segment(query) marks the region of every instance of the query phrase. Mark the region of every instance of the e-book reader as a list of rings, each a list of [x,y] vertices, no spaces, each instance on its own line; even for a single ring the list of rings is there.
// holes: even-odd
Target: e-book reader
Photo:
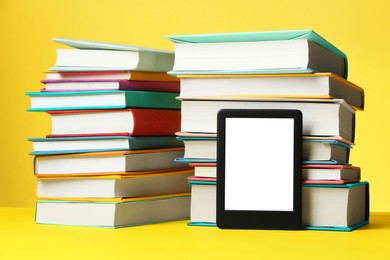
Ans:
[[[300,229],[302,214],[302,190],[301,186],[302,152],[302,114],[300,110],[266,109],[223,109],[218,112],[217,121],[217,226],[222,229]]]

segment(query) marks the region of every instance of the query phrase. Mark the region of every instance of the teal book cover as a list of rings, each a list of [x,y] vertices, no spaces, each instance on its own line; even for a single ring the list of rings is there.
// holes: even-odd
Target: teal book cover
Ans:
[[[366,196],[364,203],[366,204],[364,205],[365,211],[365,219],[355,224],[348,226],[304,226],[303,229],[308,230],[312,230],[335,231],[345,231],[347,232],[352,231],[356,229],[369,223],[370,211],[370,200],[369,183],[366,181],[363,181],[359,182],[340,184],[303,184],[302,187],[324,188],[341,189],[352,189],[359,186],[366,186],[365,193],[365,198]],[[353,207],[352,204],[351,207]]]
[[[351,166],[351,164],[350,163],[342,162],[337,161],[332,159],[333,160],[306,160],[302,161],[303,164],[308,165],[316,165],[320,164],[329,165],[340,165]]]
[[[175,162],[186,164],[195,163],[215,163],[216,161],[216,159],[209,159],[193,158],[177,158],[176,157]]]
[[[348,70],[348,60],[346,54],[343,52],[330,42],[311,29],[305,30],[292,30],[270,31],[246,32],[219,33],[205,34],[200,34],[178,35],[167,36],[168,39],[175,43],[210,43],[233,42],[243,42],[266,41],[291,40],[307,39],[332,52],[343,58],[344,62],[345,72],[344,78],[347,78]],[[267,70],[263,72],[256,71],[256,73],[307,73],[314,72],[303,68],[302,70],[280,71]],[[234,71],[222,72],[221,70],[220,74],[234,74]],[[203,74],[197,72],[195,74]],[[176,72],[169,72],[173,74]]]

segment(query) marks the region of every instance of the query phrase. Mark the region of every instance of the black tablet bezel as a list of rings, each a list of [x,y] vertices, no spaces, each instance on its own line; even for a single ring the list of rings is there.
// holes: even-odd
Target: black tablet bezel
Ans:
[[[222,229],[266,229],[289,230],[294,230],[301,229],[302,213],[302,178],[301,174],[302,168],[302,112],[298,110],[270,109],[223,109],[218,112],[217,119],[217,212],[217,226]],[[293,211],[275,211],[231,210],[225,210],[225,158],[226,148],[225,144],[226,128],[226,118],[292,118],[294,121],[294,163],[293,170],[294,174],[293,179]]]

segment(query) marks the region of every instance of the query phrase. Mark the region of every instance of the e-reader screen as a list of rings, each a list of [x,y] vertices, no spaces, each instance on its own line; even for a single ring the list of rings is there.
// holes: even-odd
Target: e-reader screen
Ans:
[[[269,229],[297,229],[301,227],[301,162],[302,128],[302,113],[297,110],[274,110],[227,109],[218,112],[217,153],[217,226],[222,228]]]

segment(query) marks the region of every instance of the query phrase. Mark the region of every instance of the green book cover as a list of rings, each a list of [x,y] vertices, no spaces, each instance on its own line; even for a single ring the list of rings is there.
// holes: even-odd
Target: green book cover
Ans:
[[[139,136],[135,137],[131,136],[84,136],[80,137],[72,136],[74,137],[42,138],[28,138],[28,140],[34,144],[44,143],[46,148],[36,149],[29,155],[40,155],[63,154],[77,153],[94,152],[100,152],[124,150],[132,150],[155,149],[165,148],[182,147],[184,146],[181,141],[177,140],[175,136]],[[124,146],[122,143],[128,144]]]

